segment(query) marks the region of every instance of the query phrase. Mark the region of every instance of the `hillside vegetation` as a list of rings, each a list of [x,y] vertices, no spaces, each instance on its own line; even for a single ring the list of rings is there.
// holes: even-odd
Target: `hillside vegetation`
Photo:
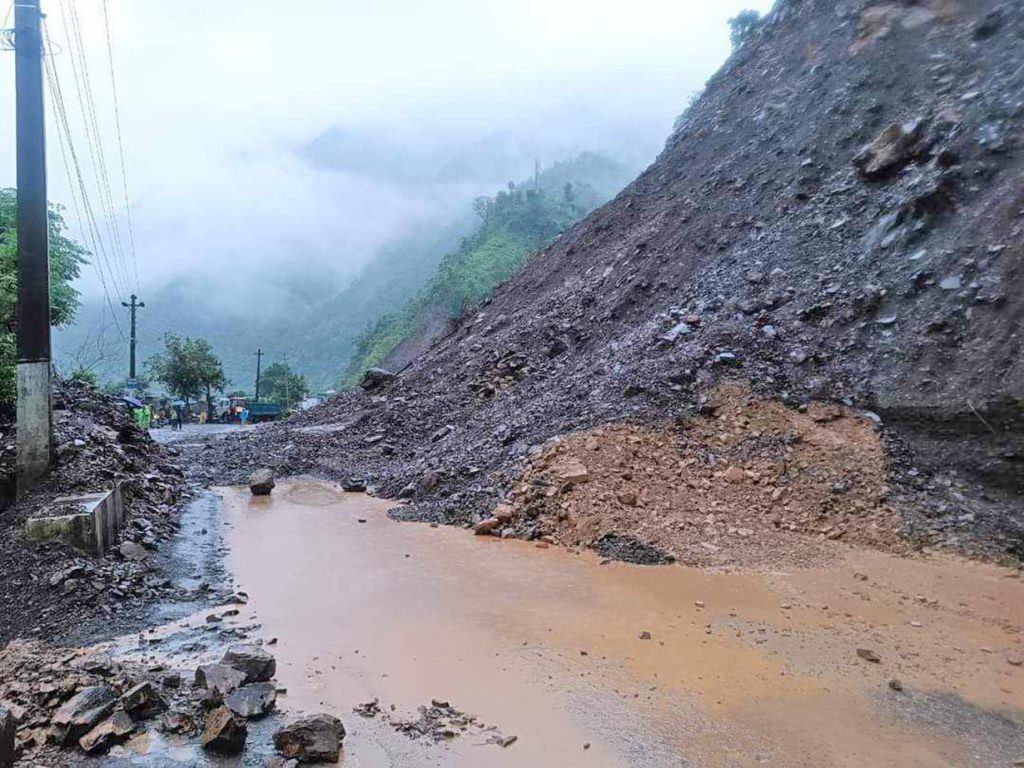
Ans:
[[[464,239],[460,247],[444,257],[427,283],[401,310],[382,317],[356,340],[354,352],[342,378],[342,387],[350,387],[357,383],[365,370],[373,366],[401,367],[434,338],[444,331],[446,319],[454,320],[489,296],[496,286],[506,281],[520,270],[531,252],[540,250],[614,193],[625,175],[621,167],[600,155],[586,152],[573,160],[557,164],[539,174],[532,182],[520,185],[510,184],[508,190],[476,200],[473,207],[479,222],[476,232]]]

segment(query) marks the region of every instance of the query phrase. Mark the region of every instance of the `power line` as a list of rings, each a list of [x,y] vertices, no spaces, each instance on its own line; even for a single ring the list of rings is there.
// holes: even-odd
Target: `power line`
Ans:
[[[72,138],[60,81],[56,68],[52,63],[52,47],[49,55],[44,57],[45,72],[50,86],[49,90],[52,104],[57,120],[59,144],[72,195],[73,202],[80,228],[91,241],[94,254],[98,260],[95,266],[100,279],[106,302],[112,318],[120,336],[124,338],[103,270],[105,264],[113,284],[114,274],[100,234]],[[83,205],[79,208],[78,198],[75,194],[76,180]],[[86,213],[84,221],[82,214],[83,209]],[[73,176],[71,171],[73,164],[75,171]],[[86,220],[90,226],[84,225]],[[70,155],[71,163],[67,162]],[[49,37],[47,43],[49,48]]]
[[[134,273],[136,290],[140,290],[140,285],[136,253],[133,222],[129,200],[127,176],[123,140],[121,126],[118,94],[116,82],[112,40],[110,30],[108,7],[107,0],[103,0],[103,12],[107,46],[117,139],[122,176],[125,209],[129,235],[130,251]]]
[[[69,58],[77,96],[83,119],[90,159],[99,194],[99,207],[110,242],[112,261],[118,269],[119,285],[115,279],[115,287],[124,296],[130,291],[130,279],[123,247],[115,222],[116,218],[99,123],[92,90],[87,58],[76,8],[75,0],[59,0],[63,18],[65,35],[69,49]]]

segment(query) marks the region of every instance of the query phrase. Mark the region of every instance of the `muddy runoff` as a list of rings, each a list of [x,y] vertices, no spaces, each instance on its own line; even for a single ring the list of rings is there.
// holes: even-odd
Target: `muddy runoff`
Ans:
[[[464,530],[396,522],[386,516],[391,503],[302,478],[281,483],[270,497],[257,498],[240,489],[222,489],[230,569],[249,602],[241,613],[228,619],[268,642],[278,661],[277,679],[286,690],[277,707],[287,713],[331,711],[344,720],[347,732],[345,765],[593,766],[863,766],[1010,765],[1024,756],[1024,688],[1021,665],[1024,587],[1016,572],[949,557],[914,559],[850,547],[826,566],[765,572],[712,572],[675,565],[647,567],[600,561],[596,555],[520,541],[473,536]],[[435,702],[465,714],[434,739],[407,727]]]

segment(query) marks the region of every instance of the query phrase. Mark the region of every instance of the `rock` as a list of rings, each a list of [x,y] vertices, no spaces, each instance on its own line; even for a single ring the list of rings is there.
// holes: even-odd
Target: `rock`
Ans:
[[[922,137],[923,121],[916,120],[905,123],[894,123],[887,128],[870,144],[862,149],[853,159],[853,164],[865,179],[872,180],[879,180],[895,174],[918,155],[918,143]]]
[[[49,582],[50,586],[55,587],[60,585],[66,581],[83,577],[87,572],[84,566],[76,565],[61,570],[55,573],[50,577]]]
[[[552,467],[552,473],[556,482],[561,485],[575,485],[588,482],[590,478],[589,470],[583,463],[575,459],[566,459],[559,462]]]
[[[242,685],[246,680],[245,673],[224,664],[199,665],[195,674],[195,687],[203,688],[220,697],[226,696]]]
[[[359,478],[349,478],[342,481],[341,486],[344,492],[365,492],[367,487],[366,481]]]
[[[430,491],[435,489],[440,484],[442,477],[441,473],[435,470],[428,470],[422,474],[419,480],[419,484],[422,489],[426,491]]]
[[[195,722],[189,714],[184,712],[170,712],[161,719],[160,726],[160,730],[166,733],[185,735],[192,735],[198,730]]]
[[[639,639],[644,640],[651,640],[653,635],[648,631],[642,631],[638,636]]]
[[[135,726],[131,717],[124,712],[116,712],[108,719],[97,725],[79,739],[79,747],[88,754],[101,754],[106,752],[112,747],[127,740],[133,731]]]
[[[146,560],[149,556],[149,552],[145,547],[138,543],[131,541],[125,541],[118,546],[118,550],[122,557],[129,560],[136,561],[141,561]]]
[[[483,520],[476,524],[473,529],[475,535],[492,535],[495,531],[499,529],[502,524],[500,520],[494,516]]]
[[[972,29],[973,37],[978,40],[985,40],[995,35],[1002,27],[1004,22],[1004,18],[1000,8],[990,12],[982,19],[975,23]]]
[[[360,384],[361,388],[368,392],[376,390],[397,379],[397,374],[391,372],[381,368],[374,367],[367,370]]]
[[[345,736],[345,729],[340,720],[330,715],[321,713],[301,718],[285,725],[274,734],[274,745],[285,758],[295,758],[301,763],[335,762],[339,759],[341,744]]]
[[[954,275],[942,279],[939,284],[939,288],[944,291],[956,291],[962,289],[962,280],[959,275]]]
[[[889,679],[888,686],[893,691],[899,692],[903,690],[903,685],[901,681],[896,678]]]
[[[206,726],[201,738],[201,744],[204,749],[225,754],[237,754],[243,750],[247,734],[247,727],[244,721],[236,716],[232,711],[225,706],[220,706],[209,712],[206,721]]]
[[[240,687],[227,697],[225,701],[226,706],[239,716],[247,718],[256,718],[264,716],[274,708],[276,700],[276,685],[269,682],[259,682]]]
[[[668,345],[674,344],[680,336],[688,335],[692,331],[690,324],[684,321],[679,323],[664,334],[659,337],[659,340]]]
[[[249,486],[253,495],[270,495],[275,485],[273,473],[269,468],[261,468],[252,473],[249,480]]]
[[[125,711],[136,719],[147,719],[161,713],[167,709],[166,703],[152,682],[146,681],[135,686],[124,694],[121,701]]]
[[[181,674],[177,671],[172,671],[165,674],[160,682],[164,687],[171,688],[178,688],[181,684]]]
[[[856,651],[858,657],[872,663],[880,663],[881,659],[877,653],[869,649],[858,648]]]
[[[446,425],[433,432],[430,438],[432,442],[437,442],[456,430],[455,426],[451,425]]]
[[[51,719],[51,739],[61,745],[72,745],[112,712],[116,702],[116,696],[113,690],[105,686],[92,686],[83,689],[60,707]]]
[[[15,761],[15,747],[16,725],[14,716],[10,710],[0,705],[0,768],[12,768]]]
[[[638,498],[636,492],[631,490],[622,490],[617,495],[618,501],[625,506],[634,507],[638,505]]]
[[[222,659],[222,663],[245,674],[244,684],[269,681],[276,672],[276,661],[273,655],[264,650],[259,646],[247,644],[240,644],[229,647]]]
[[[724,472],[724,478],[731,483],[740,483],[744,481],[746,477],[745,472],[739,467],[735,466],[731,466]]]

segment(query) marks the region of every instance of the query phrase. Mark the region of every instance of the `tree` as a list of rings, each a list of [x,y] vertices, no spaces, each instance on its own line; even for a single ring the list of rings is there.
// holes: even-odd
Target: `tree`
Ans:
[[[730,36],[732,47],[734,52],[740,48],[757,28],[760,24],[762,20],[760,13],[755,10],[747,9],[739,12],[735,17],[729,19],[728,23],[730,27]]]
[[[228,385],[221,361],[215,356],[209,343],[204,339],[181,338],[170,333],[165,339],[165,353],[155,355],[146,362],[146,368],[152,378],[164,384],[172,394],[185,401],[187,406],[191,399],[197,399],[201,394],[205,394],[208,405],[212,402],[212,391],[221,390]]]
[[[271,365],[263,371],[261,379],[261,389],[268,393],[269,399],[277,403],[286,409],[293,407],[308,395],[309,389],[305,377],[292,371],[288,365],[280,362]]]
[[[16,311],[18,287],[17,282],[17,234],[16,225],[17,197],[15,189],[0,189],[0,403],[12,403],[16,396]],[[65,325],[71,322],[79,305],[79,294],[72,286],[72,281],[78,277],[82,266],[87,264],[88,251],[65,235],[66,228],[61,207],[51,205],[48,211],[50,279],[51,324],[55,326]]]

